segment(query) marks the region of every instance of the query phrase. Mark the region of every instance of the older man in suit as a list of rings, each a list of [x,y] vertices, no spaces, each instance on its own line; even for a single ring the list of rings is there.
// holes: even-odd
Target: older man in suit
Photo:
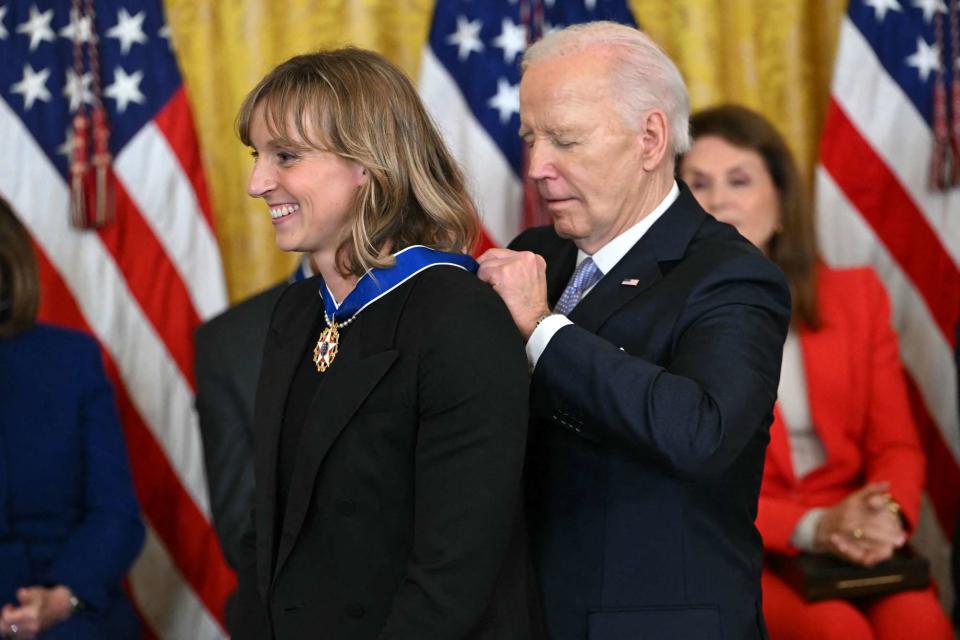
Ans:
[[[533,541],[551,638],[605,640],[684,638],[739,640],[766,637],[760,602],[761,539],[753,523],[790,309],[788,289],[781,273],[732,227],[716,221],[699,207],[687,188],[674,180],[674,157],[689,146],[687,93],[676,67],[641,31],[610,23],[592,23],[554,32],[526,51],[520,92],[521,134],[529,149],[529,174],[553,225],[524,232],[508,249],[493,249],[481,257],[480,276],[502,296],[525,339],[532,371],[528,496]]]

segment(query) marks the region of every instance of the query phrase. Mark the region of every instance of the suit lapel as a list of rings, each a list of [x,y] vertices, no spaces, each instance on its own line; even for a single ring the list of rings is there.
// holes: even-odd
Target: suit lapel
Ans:
[[[571,242],[567,242],[558,250],[554,256],[545,257],[547,264],[546,276],[548,291],[548,302],[551,309],[556,304],[563,292],[573,272],[576,265],[577,247]]]
[[[265,597],[270,581],[274,531],[278,449],[281,423],[288,391],[300,358],[304,352],[315,320],[320,311],[321,297],[315,294],[307,297],[299,304],[286,306],[296,310],[288,316],[276,319],[270,326],[265,347],[255,410],[255,451],[256,497],[255,526],[257,537],[257,562],[260,592]]]
[[[655,257],[650,253],[643,251],[644,239],[640,240],[596,285],[590,292],[572,311],[569,317],[574,322],[594,334],[609,317],[660,279],[661,273]],[[632,284],[622,284],[624,280],[629,280]]]
[[[290,553],[305,519],[319,468],[330,448],[356,411],[386,373],[398,356],[397,350],[386,350],[364,357],[351,359],[341,354],[333,366],[324,375],[329,376],[312,399],[298,447],[299,451],[294,467],[274,573],[275,578]],[[358,334],[356,344],[362,344]]]
[[[682,258],[691,240],[707,214],[696,204],[685,185],[681,185],[681,190],[677,199],[642,237],[571,312],[570,319],[587,330],[596,333],[600,327],[610,316],[662,278],[661,263],[676,261]]]

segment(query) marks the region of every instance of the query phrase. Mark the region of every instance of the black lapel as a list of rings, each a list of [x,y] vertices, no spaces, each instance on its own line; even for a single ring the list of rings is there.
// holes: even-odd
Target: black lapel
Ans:
[[[662,263],[677,261],[682,258],[690,242],[706,215],[696,203],[686,186],[681,183],[680,195],[664,214],[604,277],[597,284],[594,288],[569,314],[571,321],[595,334],[601,325],[614,313],[663,277]]]
[[[347,331],[354,331],[350,345],[339,353],[335,362],[324,375],[328,377],[319,388],[311,402],[300,439],[277,554],[274,577],[278,574],[292,550],[308,511],[319,468],[331,447],[357,410],[385,375],[400,354],[393,346],[397,323],[410,288],[408,286],[392,293],[369,308]]]
[[[386,373],[399,355],[396,350],[387,350],[362,359],[338,361],[324,374],[331,376],[324,383],[324,388],[315,395],[308,412],[292,477],[289,496],[280,539],[274,576],[279,573],[291,551],[304,521],[313,492],[313,488],[319,468],[329,449],[356,411]]]
[[[322,300],[318,292],[319,278],[312,278],[313,286],[301,285],[287,293],[297,300],[281,302],[278,308],[283,310],[271,323],[266,340],[257,395],[254,418],[255,430],[255,454],[256,494],[255,524],[257,539],[258,588],[265,599],[270,582],[274,531],[277,462],[280,430],[287,394],[294,374],[307,344],[313,337],[310,333],[322,305]]]
[[[547,263],[546,275],[548,291],[548,304],[552,309],[562,294],[567,285],[576,265],[577,247],[571,242],[566,242],[551,256],[544,256]]]

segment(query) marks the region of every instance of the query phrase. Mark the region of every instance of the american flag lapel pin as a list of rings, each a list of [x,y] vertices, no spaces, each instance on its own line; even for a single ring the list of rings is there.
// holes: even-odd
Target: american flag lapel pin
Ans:
[[[635,278],[630,278],[628,279],[624,279],[621,283],[621,285],[626,286],[630,286],[634,287],[638,286],[639,282],[639,279]]]

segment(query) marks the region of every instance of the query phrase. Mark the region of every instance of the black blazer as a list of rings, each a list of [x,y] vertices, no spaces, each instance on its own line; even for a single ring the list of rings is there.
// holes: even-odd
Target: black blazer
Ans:
[[[568,316],[576,324],[557,331],[539,360],[532,379],[529,506],[535,563],[540,572],[550,637],[556,640],[673,639],[728,640],[765,637],[760,601],[761,539],[753,523],[790,309],[789,294],[782,273],[731,227],[716,221],[700,208],[684,185],[679,198]],[[574,268],[576,247],[545,226],[522,234],[511,247],[540,253],[546,259],[550,303],[557,301]]]
[[[253,422],[254,402],[263,349],[273,307],[289,283],[282,282],[241,302],[199,326],[195,332],[195,360],[196,389],[195,404],[198,416],[213,525],[226,561],[233,570],[239,569],[241,537],[249,522],[254,499],[253,448]],[[224,608],[224,619],[229,634],[237,634],[238,618],[236,594],[232,593],[227,599]]]
[[[527,603],[528,560],[521,494],[528,407],[528,372],[522,341],[503,303],[490,288],[462,269],[440,266],[427,269],[363,311],[341,333],[339,354],[313,399],[300,439],[285,516],[273,561],[279,432],[290,382],[301,358],[307,358],[316,336],[310,331],[322,307],[319,276],[291,286],[277,305],[268,334],[255,410],[256,448],[255,565],[242,570],[240,591],[246,623],[243,637],[290,639],[321,637],[329,639],[524,639],[530,637],[530,610]]]
[[[254,401],[264,345],[272,311],[281,294],[289,284],[283,282],[245,300],[199,326],[195,333],[195,370],[197,385],[195,404],[198,413],[213,524],[227,562],[235,570],[238,565],[239,542],[250,516],[254,491],[253,464],[253,423]]]

